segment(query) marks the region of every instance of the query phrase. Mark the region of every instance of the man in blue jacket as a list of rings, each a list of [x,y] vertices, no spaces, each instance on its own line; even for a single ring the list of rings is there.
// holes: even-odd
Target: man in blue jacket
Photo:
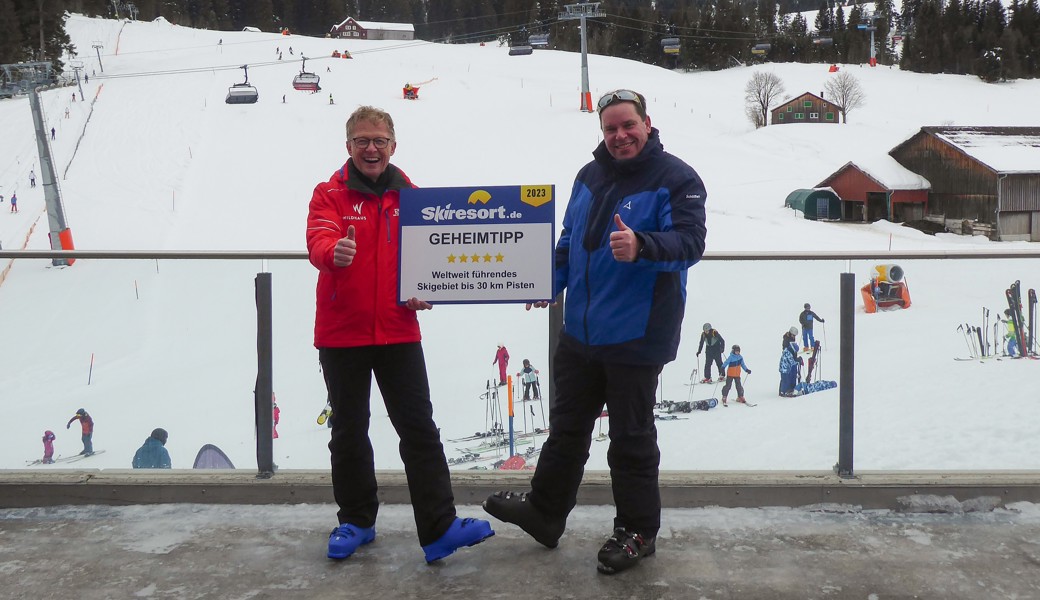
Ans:
[[[595,423],[606,404],[611,432],[608,455],[616,513],[613,533],[598,553],[598,570],[609,575],[629,568],[655,552],[655,539],[660,527],[659,452],[653,411],[657,381],[663,365],[675,359],[685,307],[687,270],[701,259],[705,248],[705,187],[696,171],[680,159],[665,152],[657,129],[652,127],[644,96],[628,89],[605,94],[597,103],[604,140],[593,152],[594,160],[580,170],[573,185],[555,255],[556,294],[566,289],[563,330],[553,359],[556,402],[550,413],[550,434],[541,452],[529,493],[496,492],[483,503],[486,511],[499,519],[517,525],[543,545],[556,548],[576,499]]]
[[[163,468],[167,469],[171,468],[171,460],[168,452],[164,447],[169,435],[166,430],[161,428],[156,428],[151,433],[149,437],[137,451],[133,459],[132,465],[134,469],[143,468]]]

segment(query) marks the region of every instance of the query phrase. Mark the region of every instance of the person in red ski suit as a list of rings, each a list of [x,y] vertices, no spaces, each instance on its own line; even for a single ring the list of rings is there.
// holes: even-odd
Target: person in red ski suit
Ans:
[[[499,385],[506,385],[506,379],[507,367],[509,359],[509,352],[503,344],[498,344],[498,347],[493,365],[497,363],[499,367]]]
[[[92,436],[94,425],[92,417],[81,407],[72,418],[67,422],[67,429],[70,429],[73,421],[78,420],[81,422],[83,450],[78,454],[89,456],[94,454],[92,443]]]
[[[273,406],[272,410],[273,414],[273,418],[272,435],[273,439],[277,439],[279,436],[276,428],[279,423],[280,419],[280,410],[277,404],[273,402]]]
[[[330,179],[315,186],[309,206],[306,237],[310,263],[318,269],[314,345],[318,350],[333,415],[330,448],[333,491],[338,508],[338,525],[329,536],[327,557],[343,560],[376,537],[375,524],[379,505],[373,450],[369,434],[371,384],[374,376],[392,424],[400,437],[399,450],[406,474],[419,541],[428,563],[447,557],[461,547],[474,545],[495,534],[486,520],[457,518],[449,470],[438,428],[435,423],[417,313],[433,306],[414,297],[398,303],[400,190],[415,187],[402,170],[389,162],[397,147],[393,118],[383,110],[362,105],[351,114],[346,123],[346,147],[350,158]]]

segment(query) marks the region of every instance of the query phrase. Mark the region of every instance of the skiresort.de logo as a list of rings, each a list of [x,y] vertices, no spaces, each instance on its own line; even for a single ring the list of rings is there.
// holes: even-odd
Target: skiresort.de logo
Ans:
[[[421,210],[423,220],[435,222],[498,219],[504,219],[508,217],[504,206],[485,208],[467,208],[453,209],[450,203],[443,206],[426,207]],[[486,205],[492,198],[491,194],[485,190],[479,189],[472,192],[467,199],[467,204],[481,204]]]

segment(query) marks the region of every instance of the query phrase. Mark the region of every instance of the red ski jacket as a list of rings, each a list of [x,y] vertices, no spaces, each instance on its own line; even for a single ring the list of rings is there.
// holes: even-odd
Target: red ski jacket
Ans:
[[[394,165],[389,165],[378,183],[387,185],[380,195],[362,178],[349,160],[329,180],[316,186],[310,203],[306,236],[310,262],[319,270],[316,294],[315,347],[352,347],[417,342],[422,340],[416,312],[397,303],[399,272],[399,189],[414,186],[404,173]],[[333,252],[337,241],[346,236],[350,225],[355,227],[357,253],[349,267],[334,267]]]

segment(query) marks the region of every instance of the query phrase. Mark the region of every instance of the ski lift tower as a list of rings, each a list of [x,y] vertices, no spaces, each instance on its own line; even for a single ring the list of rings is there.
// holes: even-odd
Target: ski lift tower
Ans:
[[[50,246],[52,250],[70,250],[74,249],[71,231],[66,224],[63,206],[58,186],[40,99],[39,92],[53,86],[52,64],[45,61],[0,65],[10,81],[19,83],[20,87],[28,92],[39,154],[40,170],[48,216]],[[75,259],[52,259],[52,266],[67,266],[73,263]]]
[[[587,48],[587,36],[586,19],[607,16],[599,9],[601,2],[591,2],[568,5],[564,6],[565,12],[559,14],[559,20],[567,20],[580,19],[581,45],[581,67],[582,77],[581,106],[580,110],[584,112],[595,112],[592,104],[588,73]]]
[[[857,29],[871,32],[870,33],[870,52],[869,65],[872,67],[876,67],[877,61],[876,57],[875,34],[877,28],[874,21],[877,17],[876,14],[870,14],[868,15],[864,15],[863,22],[857,25]]]

